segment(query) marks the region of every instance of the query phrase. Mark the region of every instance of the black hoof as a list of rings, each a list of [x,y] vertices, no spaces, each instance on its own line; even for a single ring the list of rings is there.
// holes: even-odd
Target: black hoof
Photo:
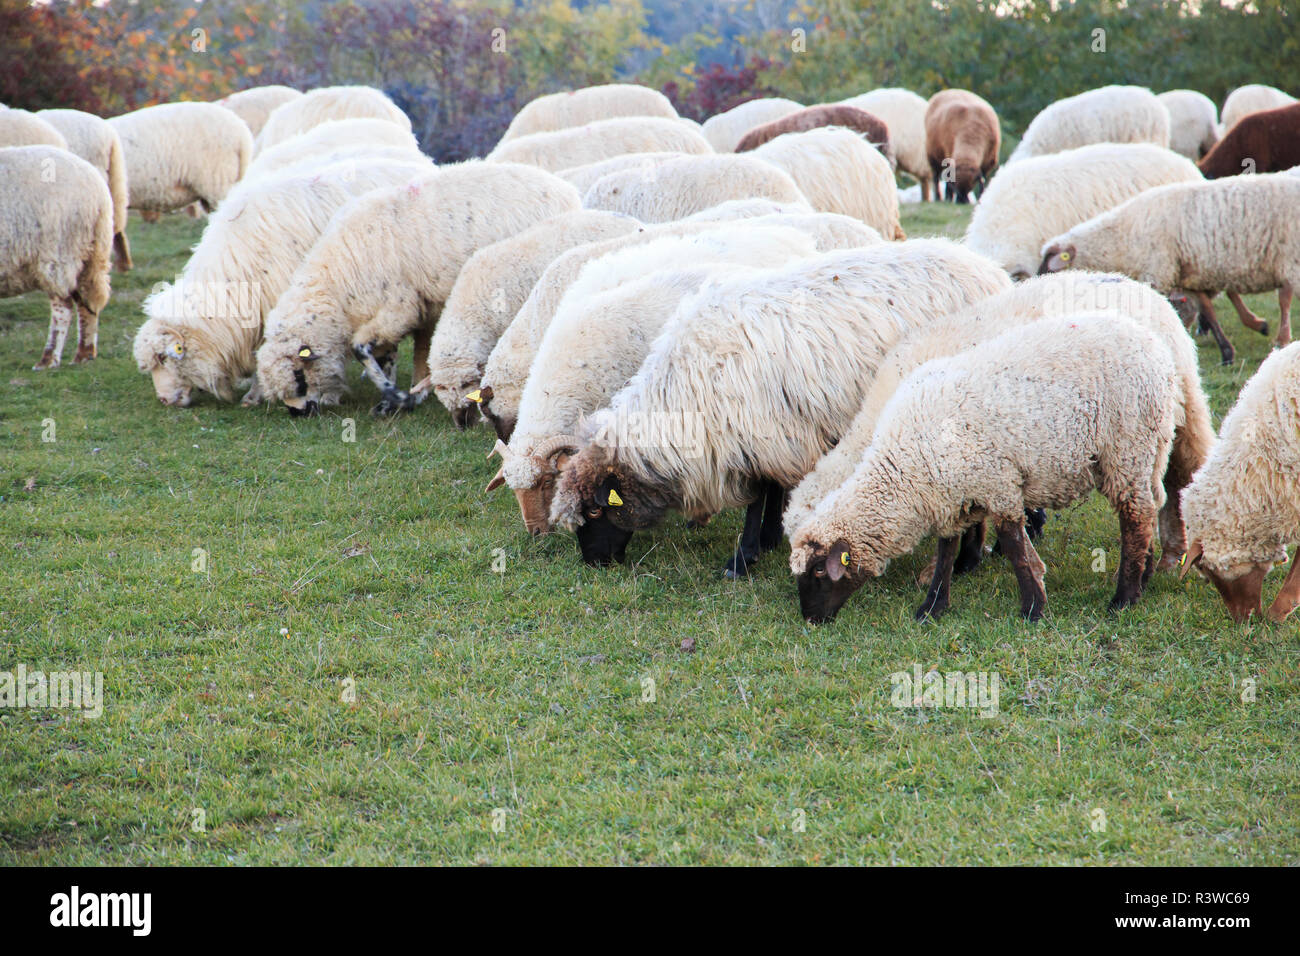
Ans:
[[[289,415],[294,418],[307,417],[313,417],[319,414],[319,407],[318,403],[314,401],[309,401],[302,410],[288,405]]]
[[[1258,330],[1260,334],[1266,337],[1270,334],[1270,328],[1268,322],[1266,321],[1262,323],[1262,327]]]
[[[947,605],[936,602],[934,604],[928,601],[917,608],[914,614],[915,621],[922,622],[929,620],[936,621],[947,611]]]
[[[409,411],[415,407],[416,402],[407,392],[398,390],[385,391],[381,400],[372,410],[372,416],[381,417],[395,415],[405,411]]]
[[[757,555],[748,557],[738,553],[727,561],[723,569],[724,577],[733,580],[745,577],[758,559]]]

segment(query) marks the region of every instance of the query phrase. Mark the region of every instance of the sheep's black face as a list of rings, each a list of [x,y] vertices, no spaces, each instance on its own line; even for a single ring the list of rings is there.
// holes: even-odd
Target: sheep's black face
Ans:
[[[604,512],[603,508],[593,507],[586,510],[583,524],[577,528],[576,534],[581,555],[586,564],[594,566],[607,566],[614,562],[623,563],[627,546],[634,532],[617,527]]]
[[[797,577],[801,614],[809,623],[822,623],[832,621],[849,596],[860,586],[861,580],[849,574],[849,550],[846,542],[837,542],[828,552],[818,551],[813,556],[804,572]]]

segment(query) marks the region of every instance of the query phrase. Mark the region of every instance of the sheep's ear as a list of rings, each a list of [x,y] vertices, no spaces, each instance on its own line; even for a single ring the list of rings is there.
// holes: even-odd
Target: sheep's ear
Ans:
[[[1200,562],[1203,555],[1203,547],[1201,542],[1198,538],[1189,548],[1180,561],[1179,568],[1179,574],[1180,580],[1184,579],[1193,566]]]
[[[851,560],[851,553],[849,548],[841,542],[836,544],[824,560],[824,564],[827,576],[833,582],[837,582],[847,575]]]

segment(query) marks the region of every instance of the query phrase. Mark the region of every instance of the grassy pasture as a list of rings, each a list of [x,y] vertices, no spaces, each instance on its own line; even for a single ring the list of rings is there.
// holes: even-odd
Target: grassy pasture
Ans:
[[[130,358],[143,294],[179,270],[202,225],[175,215],[152,227],[132,221],[137,271],[119,278],[101,327],[101,357],[91,365],[35,374],[49,310],[35,295],[0,304],[0,669],[102,671],[105,713],[97,720],[54,710],[0,709],[0,863],[1095,863],[1100,864],[1295,863],[1300,850],[1298,626],[1232,626],[1208,584],[1162,577],[1120,618],[1105,614],[1118,552],[1117,523],[1099,498],[1050,517],[1040,552],[1048,565],[1049,616],[1037,627],[1018,620],[1014,577],[997,557],[953,584],[953,608],[939,625],[912,622],[928,545],[861,590],[831,626],[804,625],[782,551],[739,584],[718,574],[741,528],[739,512],[689,532],[680,517],[633,541],[625,568],[586,569],[566,534],[530,541],[506,492],[487,496],[489,431],[456,432],[436,401],[395,422],[369,418],[373,392],[359,381],[349,402],[313,421],[202,400],[190,410],[163,409]],[[999,674],[1000,713],[892,707],[890,674],[923,669]],[[1213,408],[1221,417],[1269,345],[1237,324],[1225,302],[1224,324],[1241,357],[1226,370],[1208,337],[1198,344]],[[965,211],[936,205],[906,211],[908,235],[960,234]],[[1275,324],[1276,297],[1253,296],[1251,306]],[[207,552],[206,570],[194,571],[195,548]],[[41,441],[51,418],[57,441]]]

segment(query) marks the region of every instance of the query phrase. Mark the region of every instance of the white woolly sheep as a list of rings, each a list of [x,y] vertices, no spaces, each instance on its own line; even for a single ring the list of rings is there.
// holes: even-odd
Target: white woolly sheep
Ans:
[[[881,363],[857,415],[837,446],[825,455],[792,493],[784,518],[785,531],[793,539],[802,523],[808,521],[820,503],[845,482],[865,455],[886,405],[907,376],[929,360],[950,356],[1032,322],[1084,312],[1106,312],[1122,315],[1153,331],[1169,351],[1176,368],[1183,399],[1164,485],[1168,496],[1160,517],[1161,569],[1172,569],[1187,547],[1179,506],[1179,493],[1206,458],[1215,437],[1207,400],[1201,388],[1196,348],[1168,301],[1149,287],[1119,275],[1068,271],[1034,278],[919,329],[902,338]],[[985,528],[981,522],[963,539],[955,571],[961,574],[979,563]]]
[[[26,110],[5,108],[0,110],[0,148],[45,145],[66,149],[70,146],[63,134],[44,117]]]
[[[750,100],[709,118],[702,125],[702,133],[717,153],[733,153],[741,139],[752,129],[781,118],[804,108],[801,104],[785,98],[773,97]]]
[[[1221,334],[1209,298],[1220,289],[1232,290],[1237,305],[1240,294],[1278,290],[1280,317],[1277,345],[1290,343],[1290,305],[1293,291],[1300,283],[1300,180],[1289,176],[1255,175],[1203,182],[1170,184],[1143,192],[1118,207],[1085,222],[1050,240],[1044,245],[1042,272],[1073,268],[1119,272],[1143,281],[1167,295],[1179,288],[1196,293],[1220,343],[1225,363],[1233,360],[1232,347]],[[1245,323],[1248,315],[1265,334],[1268,326],[1241,304],[1237,306]]]
[[[744,219],[775,214],[796,213],[824,214],[815,213],[810,205],[805,202],[795,203],[779,203],[766,199],[750,198],[727,200],[684,218],[684,222],[725,221]]]
[[[36,370],[58,367],[74,314],[78,316],[78,347],[73,362],[82,363],[96,358],[98,318],[110,295],[109,268],[113,239],[113,203],[104,179],[95,167],[59,146],[36,145],[0,149],[0,299],[38,290],[51,298],[51,318],[48,340]]]
[[[109,120],[120,138],[126,163],[130,207],[141,211],[147,220],[197,202],[210,213],[244,174],[251,160],[252,140],[247,125],[232,112],[214,104],[197,102],[179,102],[148,107]]]
[[[677,119],[678,115],[671,103],[661,92],[647,87],[629,84],[608,84],[540,96],[530,101],[515,115],[501,139],[502,143],[528,135],[577,127],[609,118],[642,116]]]
[[[1170,136],[1170,113],[1153,93],[1143,87],[1111,85],[1095,89],[1053,102],[1034,117],[1006,165],[1033,156],[1040,156],[1101,142],[1124,143],[1151,143],[1168,148]]]
[[[652,153],[629,153],[563,170],[555,174],[571,183],[582,195],[598,180],[609,174],[631,169],[636,169],[648,172],[665,162],[691,155],[678,152],[656,152]]]
[[[354,149],[375,149],[388,147],[402,149],[415,153],[420,152],[415,138],[410,131],[388,120],[368,118],[326,121],[301,134],[290,138],[259,153],[248,168],[244,178],[249,181],[306,160]]]
[[[345,366],[350,352],[361,361],[367,376],[383,393],[378,414],[414,407],[415,397],[398,391],[390,375],[398,344],[409,334],[416,338],[415,382],[427,377],[427,356],[434,325],[463,265],[476,251],[545,220],[581,207],[573,186],[535,167],[471,161],[430,172],[400,187],[374,191],[341,211],[323,234],[268,317],[265,339],[257,354],[258,380],[267,398],[282,400],[294,415],[313,413],[321,404],[337,404],[346,387]]]
[[[866,110],[886,122],[898,168],[918,180],[921,187],[922,201],[929,201],[932,189],[937,200],[937,187],[933,180],[926,147],[925,116],[929,102],[917,94],[903,88],[881,88],[847,99],[841,102]]]
[[[337,211],[352,199],[370,190],[405,182],[430,168],[430,161],[413,158],[394,161],[378,160],[319,167],[305,174],[273,176],[237,189],[212,218],[175,284],[160,283],[143,305],[148,319],[137,332],[133,351],[140,371],[151,375],[158,399],[165,405],[189,406],[195,388],[227,401],[233,400],[235,387],[255,370],[255,354],[267,315]],[[243,400],[248,406],[261,399],[256,382]]]
[[[555,477],[567,458],[581,448],[574,437],[582,417],[606,405],[640,367],[653,342],[680,302],[712,277],[737,277],[817,252],[811,236],[787,226],[756,227],[748,223],[722,225],[718,230],[691,236],[668,236],[603,257],[589,264],[564,297],[531,366],[523,394],[519,421],[508,446],[499,440],[495,448],[504,463],[486,490],[491,491],[505,481],[514,490],[526,528],[534,535],[550,530],[549,513]],[[604,292],[589,294],[590,287],[604,287]]]
[[[899,221],[898,196],[892,168],[880,152],[855,133],[843,128],[819,128],[804,132],[784,134],[751,151],[748,156],[773,164],[789,174],[813,208],[819,211],[847,215],[859,219],[888,239],[906,239]]]
[[[328,121],[357,118],[374,118],[391,122],[409,133],[411,126],[409,118],[380,90],[365,86],[335,86],[315,89],[297,98],[283,103],[271,112],[256,139],[255,150],[257,154]]]
[[[517,420],[522,393],[532,362],[560,302],[579,273],[588,262],[629,246],[639,245],[667,235],[691,235],[716,229],[719,221],[683,221],[648,226],[641,232],[603,242],[584,245],[559,256],[545,271],[493,349],[486,364],[478,397],[481,411],[492,424],[499,438],[509,441]],[[852,228],[826,214],[797,213],[791,216],[773,215],[746,219],[746,225],[788,225],[808,231],[815,239],[819,251],[857,247],[880,241],[878,234],[864,226]]]
[[[680,120],[655,117],[626,117],[598,121],[582,126],[526,136],[500,143],[487,157],[487,161],[525,163],[550,171],[559,171],[630,153],[677,152],[687,154],[707,154],[713,151],[702,135]]]
[[[1211,150],[1219,138],[1217,106],[1212,100],[1197,91],[1182,89],[1161,93],[1156,97],[1166,108],[1170,117],[1170,149],[1194,161],[1199,159]]]
[[[1044,565],[1024,532],[1025,509],[1064,507],[1098,489],[1109,501],[1120,519],[1121,550],[1117,589],[1109,607],[1114,611],[1137,602],[1152,567],[1152,532],[1165,495],[1161,482],[1182,400],[1172,358],[1152,332],[1114,313],[1080,313],[1015,329],[955,356],[927,362],[905,380],[884,411],[869,449],[851,477],[823,502],[793,538],[790,567],[797,578],[801,612],[811,623],[831,620],[850,594],[867,578],[883,574],[889,560],[908,553],[929,533],[940,539],[934,577],[916,619],[938,618],[949,606],[949,587],[959,539],[974,522],[991,521],[1019,582],[1021,615],[1035,621],[1045,612]]]
[[[1262,585],[1272,567],[1287,562],[1286,545],[1300,543],[1300,491],[1295,480],[1300,467],[1300,433],[1295,425],[1300,418],[1300,342],[1271,354],[1247,383],[1222,425],[1220,440],[1207,461],[1183,493],[1182,504],[1191,545],[1182,573],[1194,566],[1216,586],[1233,621],[1243,622],[1253,614],[1263,618]],[[1300,602],[1300,558],[1298,554],[1267,614],[1275,623],[1285,620]]]
[[[994,264],[950,241],[932,239],[821,254],[764,273],[760,279],[714,280],[682,304],[634,378],[582,430],[589,443],[568,461],[557,483],[551,514],[552,523],[576,530],[582,556],[589,564],[620,560],[633,531],[656,524],[670,508],[699,516],[746,504],[749,508],[740,546],[724,570],[742,576],[762,552],[779,543],[785,490],[794,487],[848,427],[884,354],[910,330],[1010,286],[1008,276]]]
[[[60,132],[67,144],[67,148],[100,171],[108,185],[114,208],[114,261],[116,269],[121,272],[130,271],[132,263],[126,232],[129,198],[126,165],[120,140],[115,130],[108,122],[93,114],[71,109],[42,110],[38,116]]]
[[[1201,181],[1202,177],[1191,160],[1153,144],[1121,144],[1101,143],[1027,159],[1003,169],[995,176],[973,212],[964,241],[969,247],[994,260],[1018,280],[1037,273],[1044,243],[1049,239],[1120,204],[1147,189],[1171,183]]]
[[[1296,102],[1296,98],[1274,87],[1261,84],[1250,84],[1233,90],[1225,100],[1221,115],[1222,132],[1225,134],[1243,118],[1252,113],[1284,107]]]
[[[473,253],[460,271],[433,334],[430,350],[428,383],[419,383],[412,392],[431,386],[434,394],[450,413],[457,428],[465,428],[477,418],[477,405],[464,399],[479,386],[490,353],[549,264],[561,254],[577,246],[631,233],[642,227],[636,220],[617,214],[587,209],[561,214]]]
[[[290,87],[281,85],[263,85],[230,94],[216,101],[217,105],[223,106],[241,118],[249,128],[252,135],[255,139],[263,128],[272,111],[285,103],[301,98],[303,94],[299,91]]]
[[[659,223],[681,219],[706,209],[725,199],[764,198],[783,203],[803,203],[807,201],[792,177],[775,163],[762,161],[757,149],[753,155],[723,155],[685,156],[648,168],[631,168],[605,175],[587,190],[583,199],[584,207],[624,213],[647,223]]]

